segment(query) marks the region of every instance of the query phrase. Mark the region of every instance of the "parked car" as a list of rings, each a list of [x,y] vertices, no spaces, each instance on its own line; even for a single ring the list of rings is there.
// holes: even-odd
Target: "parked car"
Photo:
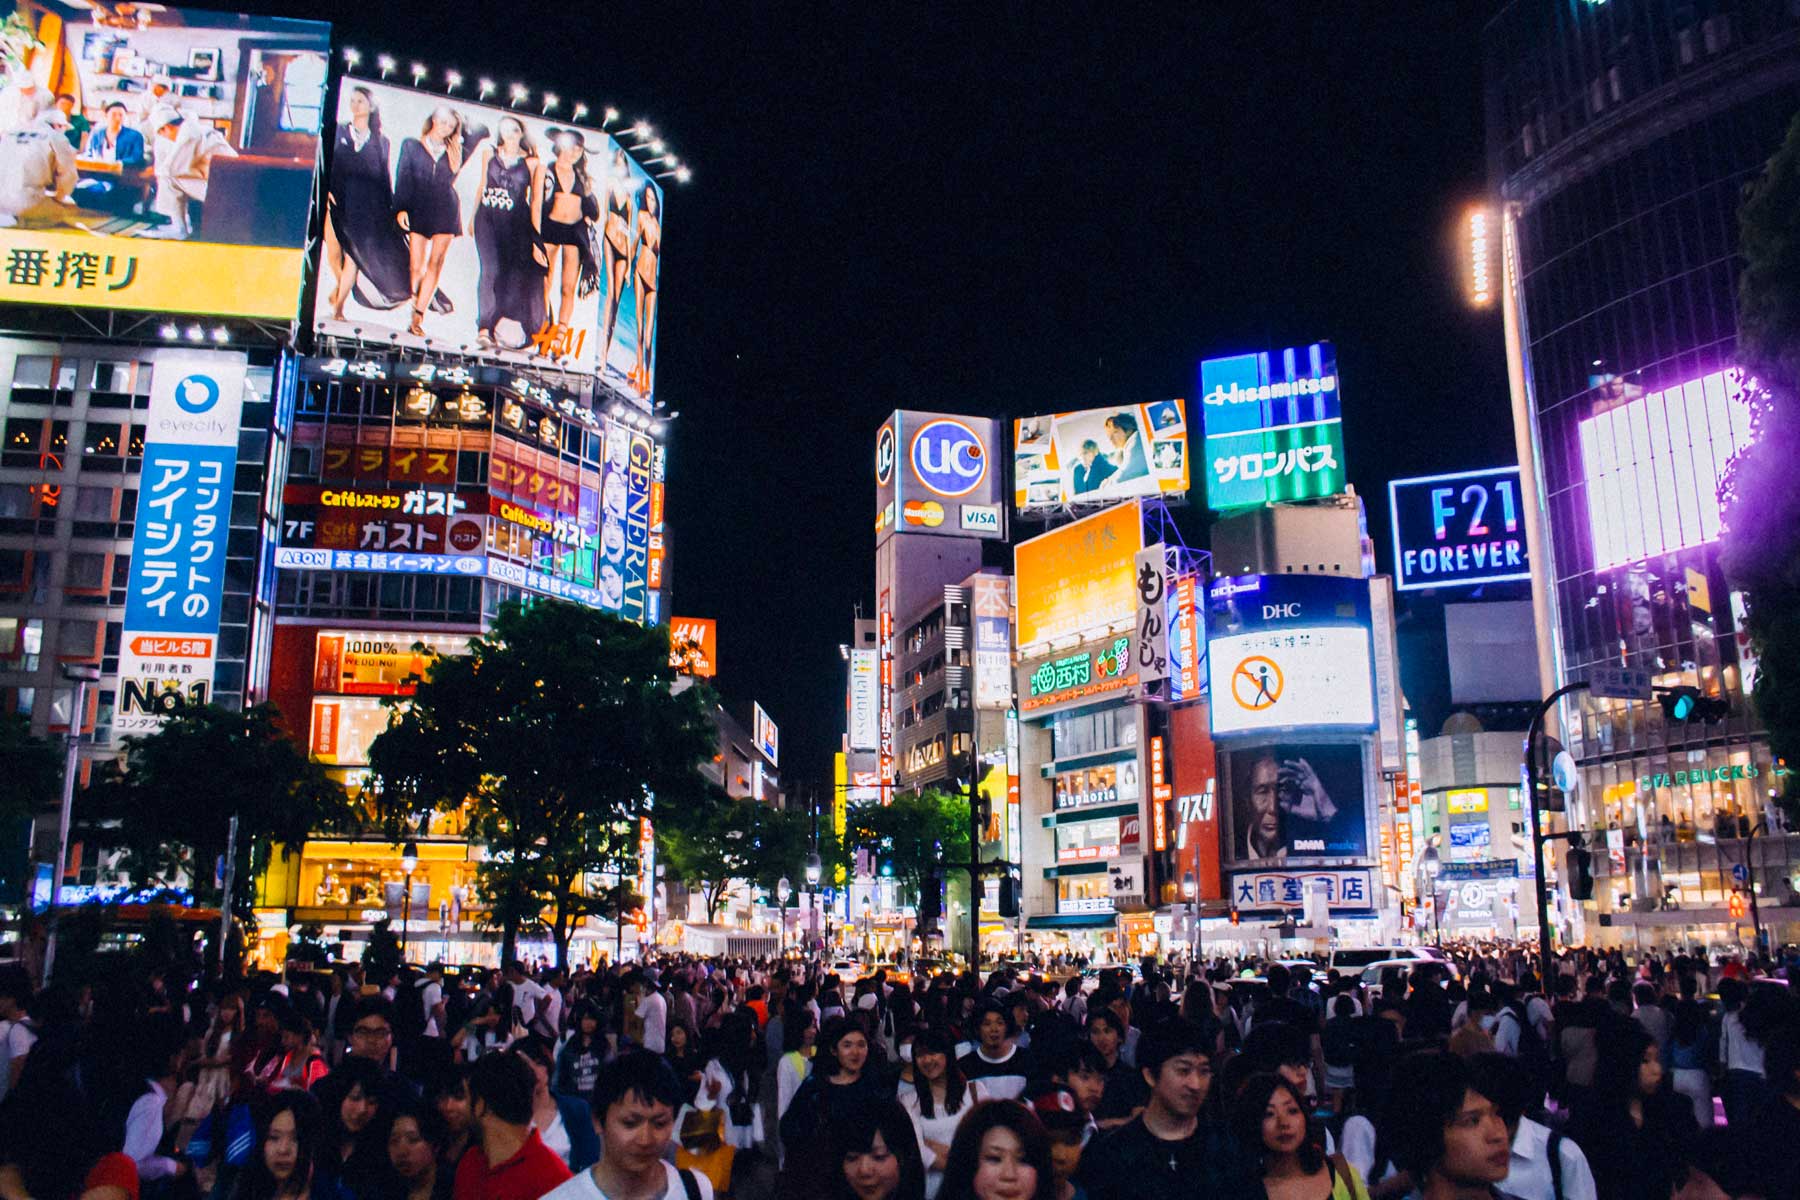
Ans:
[[[1359,973],[1370,964],[1402,962],[1409,965],[1417,962],[1430,961],[1442,964],[1450,976],[1459,978],[1460,974],[1455,965],[1441,949],[1433,946],[1388,946],[1333,949],[1328,966],[1345,975]]]

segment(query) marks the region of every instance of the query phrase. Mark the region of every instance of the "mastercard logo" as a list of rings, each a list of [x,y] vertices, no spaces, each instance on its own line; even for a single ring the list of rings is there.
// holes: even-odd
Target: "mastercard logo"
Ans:
[[[904,507],[903,514],[905,522],[910,525],[934,528],[941,525],[945,518],[945,511],[942,505],[934,501],[908,501]]]

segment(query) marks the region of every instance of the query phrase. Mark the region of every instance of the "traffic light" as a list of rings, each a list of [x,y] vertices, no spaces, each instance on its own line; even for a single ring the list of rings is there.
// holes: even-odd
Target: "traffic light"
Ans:
[[[1591,868],[1591,853],[1577,840],[1571,846],[1567,853],[1565,875],[1569,898],[1574,901],[1585,901],[1593,898],[1594,888],[1594,879]]]
[[[1002,877],[999,882],[998,906],[1000,917],[1008,919],[1017,918],[1020,914],[1019,881],[1009,874]]]
[[[1240,912],[1236,907],[1231,907],[1229,914],[1229,920],[1231,925],[1236,926],[1240,925],[1241,921]]]
[[[1748,904],[1746,895],[1743,889],[1734,887],[1729,895],[1728,904],[1729,915],[1734,920],[1741,920],[1746,917],[1748,910]]]
[[[918,907],[918,919],[921,924],[936,924],[941,916],[941,880],[937,874],[931,873],[925,877]]]
[[[1696,687],[1683,685],[1659,692],[1658,698],[1666,718],[1674,722],[1702,721],[1708,723],[1717,722],[1730,714],[1730,703],[1723,698],[1708,696]]]

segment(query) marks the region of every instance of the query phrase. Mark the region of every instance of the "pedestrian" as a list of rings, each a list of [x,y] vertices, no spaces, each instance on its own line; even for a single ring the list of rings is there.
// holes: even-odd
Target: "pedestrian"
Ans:
[[[382,1200],[451,1200],[453,1174],[441,1167],[441,1156],[446,1140],[447,1131],[434,1109],[422,1101],[408,1099],[400,1103],[389,1124],[387,1147],[390,1175]]]
[[[1022,1095],[1027,1081],[1035,1071],[1035,1063],[1029,1050],[1016,1044],[1017,1029],[1009,1008],[998,1001],[988,1000],[977,1010],[976,1027],[977,1045],[959,1059],[959,1066],[966,1079],[981,1082],[990,1098],[1016,1099]]]
[[[258,1098],[254,1106],[253,1151],[232,1192],[233,1200],[339,1200],[341,1194],[325,1162],[328,1156],[319,1104],[307,1093],[290,1089]]]
[[[1171,1022],[1146,1035],[1138,1050],[1142,1073],[1149,1090],[1144,1110],[1111,1132],[1094,1138],[1084,1153],[1078,1180],[1093,1200],[1183,1200],[1196,1194],[1236,1195],[1242,1183],[1241,1168],[1226,1129],[1207,1104],[1213,1083],[1213,1067],[1201,1031],[1179,1021]]]
[[[477,1060],[470,1073],[469,1084],[476,1133],[474,1142],[458,1164],[453,1187],[453,1200],[538,1200],[572,1175],[563,1160],[546,1147],[532,1123],[535,1079],[527,1063],[516,1055],[493,1054]]]
[[[915,1131],[900,1102],[887,1098],[832,1114],[827,1123],[823,1159],[825,1168],[811,1192],[779,1194],[806,1194],[829,1200],[923,1200],[925,1171]]]
[[[505,1053],[521,1058],[531,1070],[534,1082],[532,1124],[545,1145],[574,1171],[583,1170],[597,1160],[600,1149],[595,1133],[590,1107],[585,1099],[552,1091],[550,1081],[554,1070],[552,1050],[548,1042],[535,1033],[516,1041]]]
[[[1339,1154],[1327,1154],[1322,1141],[1313,1135],[1305,1098],[1291,1081],[1274,1072],[1253,1074],[1230,1103],[1230,1122],[1236,1145],[1253,1159],[1252,1174],[1259,1179],[1267,1200],[1314,1200],[1320,1196],[1333,1200],[1368,1200],[1368,1192],[1360,1173]]]
[[[946,1200],[1055,1200],[1058,1191],[1049,1138],[1040,1121],[1026,1106],[1012,1099],[990,1100],[976,1105],[959,1125],[946,1168],[941,1196]]]
[[[668,1159],[683,1088],[664,1058],[644,1050],[631,1050],[603,1066],[593,1092],[593,1107],[603,1149],[600,1160],[548,1192],[544,1200],[634,1200],[639,1197],[659,1197],[663,1200],[712,1200],[713,1190],[705,1176],[675,1166]]]
[[[1611,1200],[1668,1195],[1686,1174],[1696,1152],[1697,1130],[1690,1102],[1672,1092],[1652,1037],[1630,1021],[1616,1021],[1600,1029],[1594,1087],[1572,1116],[1568,1132],[1581,1146],[1593,1168],[1599,1200]]]
[[[380,1200],[389,1169],[386,1148],[389,1121],[403,1092],[391,1089],[383,1084],[381,1069],[373,1060],[351,1055],[332,1074],[334,1086],[318,1095],[330,1107],[323,1107],[324,1145],[317,1160],[320,1170],[335,1181],[356,1200]]]
[[[1089,1117],[1070,1087],[1053,1083],[1033,1090],[1029,1102],[1033,1113],[1043,1126],[1048,1137],[1056,1200],[1086,1200],[1086,1193],[1076,1181],[1084,1148],[1093,1128]]]
[[[1509,1173],[1511,1151],[1505,1123],[1495,1102],[1479,1090],[1473,1071],[1464,1060],[1443,1052],[1427,1052],[1397,1065],[1394,1101],[1384,1113],[1382,1135],[1391,1148],[1391,1160],[1417,1184],[1411,1195],[1419,1200],[1474,1200],[1480,1196],[1503,1200],[1497,1186]],[[1406,1079],[1406,1096],[1400,1096],[1399,1078]]]
[[[917,1127],[926,1168],[926,1200],[935,1200],[940,1190],[957,1125],[975,1105],[990,1097],[983,1080],[967,1080],[953,1053],[953,1044],[942,1030],[919,1030],[912,1043],[914,1080],[910,1085],[902,1084],[898,1097]]]

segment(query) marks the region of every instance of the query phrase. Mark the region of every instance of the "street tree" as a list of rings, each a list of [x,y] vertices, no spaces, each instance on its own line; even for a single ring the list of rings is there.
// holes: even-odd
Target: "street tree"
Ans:
[[[965,794],[929,789],[895,794],[888,805],[872,800],[849,805],[843,842],[846,851],[865,850],[883,867],[889,868],[902,887],[903,897],[917,904],[927,880],[967,866],[970,853],[970,806]]]
[[[639,822],[654,811],[696,802],[706,782],[697,768],[713,754],[715,738],[702,689],[673,693],[667,633],[577,605],[547,601],[503,606],[485,635],[471,641],[467,655],[433,656],[414,696],[393,700],[388,728],[371,745],[369,796],[388,835],[397,839],[419,828],[429,811],[467,810],[470,837],[488,847],[475,882],[503,933],[502,960],[515,957],[519,932],[543,917],[564,965],[573,931],[588,914],[624,918],[625,877],[636,874]],[[621,885],[605,889],[589,886],[596,875],[612,875]]]
[[[276,707],[266,704],[239,711],[214,705],[182,707],[152,733],[126,740],[122,758],[101,762],[77,812],[90,841],[122,850],[121,866],[136,888],[175,888],[185,882],[198,900],[228,902],[241,916],[249,912],[255,876],[274,850],[289,854],[314,832],[353,832],[362,826],[361,808],[286,732]],[[234,895],[221,898],[224,860],[232,817],[239,821]]]
[[[812,850],[809,818],[805,814],[773,808],[749,799],[733,799],[714,786],[700,802],[672,812],[655,823],[659,853],[668,873],[700,888],[708,923],[714,922],[732,884],[744,883],[774,895],[781,878],[788,878],[795,893],[803,889],[805,862]]]
[[[1800,118],[1798,114],[1761,175],[1747,186],[1739,213],[1740,251],[1745,265],[1740,279],[1737,360],[1748,382],[1755,442],[1732,463],[1724,489],[1726,574],[1745,593],[1750,650],[1758,662],[1753,697],[1775,756],[1800,763],[1800,489],[1793,486],[1793,464],[1800,459]],[[1800,821],[1800,778],[1790,774],[1782,802],[1790,817]]]

